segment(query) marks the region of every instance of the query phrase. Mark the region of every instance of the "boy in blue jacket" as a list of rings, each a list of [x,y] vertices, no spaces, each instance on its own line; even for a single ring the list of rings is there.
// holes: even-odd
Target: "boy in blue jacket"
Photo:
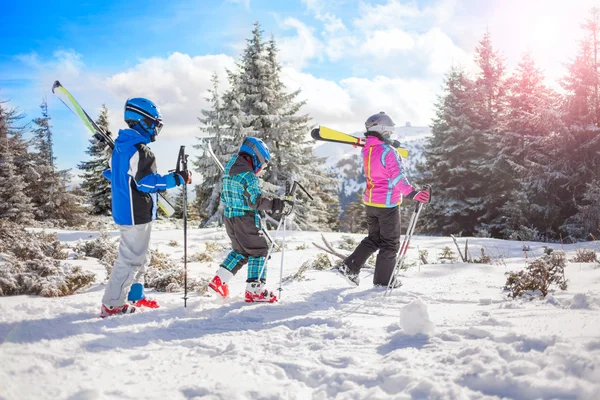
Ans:
[[[129,128],[120,130],[113,150],[109,169],[102,174],[111,181],[113,219],[120,229],[120,240],[118,256],[113,266],[102,301],[101,313],[102,317],[118,314],[135,312],[136,307],[158,308],[157,301],[145,299],[143,288],[144,273],[148,260],[151,226],[152,221],[156,219],[157,207],[157,192],[175,187],[185,183],[191,183],[191,172],[185,171],[163,175],[157,173],[155,156],[147,145],[155,140],[163,125],[160,111],[152,101],[144,98],[132,98],[126,101],[124,118]]]

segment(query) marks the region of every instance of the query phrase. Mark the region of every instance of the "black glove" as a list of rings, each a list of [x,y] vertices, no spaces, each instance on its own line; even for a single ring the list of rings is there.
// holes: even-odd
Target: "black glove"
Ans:
[[[273,200],[272,213],[276,215],[279,214],[286,216],[287,216],[291,214],[293,210],[294,202],[289,200],[274,198]]]
[[[189,184],[193,183],[192,182],[192,172],[188,170],[184,171],[182,171],[176,172],[174,174],[177,187],[184,183]]]
[[[401,146],[400,142],[397,140],[393,140],[391,143],[392,147],[396,148],[400,148]]]

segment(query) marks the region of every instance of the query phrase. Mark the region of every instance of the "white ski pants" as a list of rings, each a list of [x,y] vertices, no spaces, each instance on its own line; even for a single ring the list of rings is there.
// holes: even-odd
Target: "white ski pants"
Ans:
[[[143,283],[145,271],[149,258],[149,247],[152,222],[144,224],[136,225],[119,225],[120,235],[120,240],[118,256],[113,266],[105,291],[102,302],[107,306],[120,306],[125,304],[131,284],[136,283]]]

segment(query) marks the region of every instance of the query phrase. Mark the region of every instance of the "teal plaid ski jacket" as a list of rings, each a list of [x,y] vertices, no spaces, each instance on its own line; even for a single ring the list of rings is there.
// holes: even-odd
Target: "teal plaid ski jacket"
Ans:
[[[273,206],[273,200],[262,196],[262,192],[259,185],[259,181],[248,162],[236,153],[226,165],[223,180],[223,186],[221,194],[221,200],[225,206],[224,216],[228,218],[247,215],[252,212],[255,217],[255,225],[260,228],[260,222],[257,210],[271,210]]]

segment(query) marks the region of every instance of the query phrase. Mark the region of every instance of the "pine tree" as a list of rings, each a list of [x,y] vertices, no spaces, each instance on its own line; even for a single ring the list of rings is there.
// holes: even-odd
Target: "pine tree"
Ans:
[[[201,124],[200,129],[206,136],[196,138],[201,142],[193,147],[203,151],[193,162],[195,169],[202,177],[202,183],[196,186],[196,194],[195,207],[199,212],[204,226],[215,224],[222,224],[223,208],[220,202],[220,194],[222,187],[222,172],[205,149],[209,142],[221,164],[225,165],[231,156],[237,151],[239,144],[234,143],[242,141],[236,137],[236,119],[233,114],[236,108],[233,103],[236,98],[235,76],[229,72],[231,88],[224,96],[226,106],[222,105],[219,89],[219,81],[216,72],[211,79],[212,87],[209,91],[209,97],[205,99],[210,105],[210,109],[201,111],[203,117],[197,118]]]
[[[111,185],[109,181],[103,177],[102,172],[109,167],[110,154],[107,145],[91,137],[86,153],[92,157],[90,160],[79,163],[77,167],[84,172],[80,176],[83,180],[81,187],[85,193],[91,206],[90,213],[94,215],[112,215],[111,202]],[[109,128],[108,108],[104,104],[96,121],[98,126],[110,135]]]
[[[558,180],[555,190],[560,200],[560,216],[565,223],[560,228],[567,234],[586,237],[587,233],[583,232],[581,221],[577,216],[590,201],[585,195],[590,191],[589,183],[600,180],[600,160],[597,155],[600,150],[600,136],[598,130],[600,123],[597,111],[600,106],[599,89],[598,84],[600,71],[598,61],[600,10],[596,8],[591,11],[589,19],[582,26],[584,35],[577,58],[568,66],[568,75],[561,81],[566,93],[564,99],[564,119],[566,127],[557,142],[556,166],[553,172],[566,178]]]
[[[267,43],[263,42],[261,28],[256,22],[240,63],[239,90],[241,94],[241,108],[246,116],[244,125],[254,131],[254,135],[263,140],[270,148],[272,155],[271,165],[266,172],[263,179],[267,184],[267,188],[276,186],[280,188],[277,193],[281,196],[285,181],[298,180],[315,198],[314,202],[297,201],[295,222],[300,229],[322,230],[338,228],[330,222],[339,216],[339,200],[337,194],[337,183],[334,178],[321,168],[321,164],[312,152],[312,144],[307,138],[309,115],[298,115],[305,101],[295,101],[301,91],[286,93],[286,88],[280,79],[281,67],[277,60],[278,49],[273,38]]]
[[[467,76],[461,67],[453,67],[445,79],[444,92],[439,98],[436,107],[436,116],[433,121],[432,130],[433,135],[425,146],[423,152],[425,163],[417,167],[424,183],[431,185],[436,198],[422,213],[423,231],[441,234],[458,234],[471,235],[475,233],[478,220],[486,212],[483,194],[488,185],[484,180],[488,177],[480,171],[484,169],[486,145],[483,131],[477,117],[473,112],[474,107],[472,94],[476,86]]]
[[[34,167],[37,179],[29,179],[26,191],[35,207],[35,218],[39,221],[47,221],[62,225],[75,225],[83,223],[85,219],[83,205],[83,199],[69,191],[68,186],[70,179],[69,170],[57,171],[55,168],[52,147],[52,133],[46,100],[41,103],[42,117],[32,120],[37,127],[34,131],[34,146],[38,152],[32,154],[35,163]]]
[[[19,167],[16,161],[18,158],[24,159],[27,155],[27,145],[22,136],[22,128],[16,125],[24,116],[13,109],[6,109],[3,103],[0,101],[0,180],[2,183],[0,186],[0,219],[7,219],[18,223],[22,225],[31,223],[34,218],[32,205],[30,199],[26,194],[24,190],[26,185],[22,174],[26,171]]]
[[[600,46],[600,9],[594,7],[590,13],[590,18],[582,25],[584,36],[580,43],[579,51],[575,59],[567,65],[568,75],[560,82],[567,93],[565,97],[566,124],[571,125],[577,125],[583,128],[593,124],[600,128],[600,61],[597,56]]]
[[[544,85],[544,77],[529,53],[525,53],[519,63],[515,72],[508,80],[508,97],[506,122],[499,153],[505,161],[505,171],[514,178],[514,184],[506,202],[501,209],[506,218],[502,231],[504,237],[517,238],[530,241],[533,232],[544,237],[552,236],[552,230],[558,227],[555,218],[559,215],[558,206],[560,202],[556,194],[547,189],[553,187],[554,174],[548,173],[555,159],[550,156],[552,152],[550,138],[562,129],[561,116],[559,110],[559,99],[556,93]]]
[[[247,45],[235,71],[228,71],[228,77],[231,88],[222,97],[222,107],[219,107],[218,95],[214,87],[209,100],[212,110],[205,110],[201,121],[205,132],[220,139],[214,141],[216,155],[225,162],[236,152],[245,137],[254,136],[263,140],[269,148],[272,156],[270,164],[263,176],[263,188],[268,194],[283,195],[283,189],[286,181],[298,180],[304,187],[311,189],[316,197],[314,202],[298,201],[294,222],[302,229],[332,229],[337,228],[336,222],[339,211],[339,201],[337,197],[337,184],[333,177],[320,168],[320,162],[312,155],[312,145],[307,138],[309,115],[298,115],[304,103],[295,101],[300,91],[288,93],[280,78],[281,67],[277,60],[277,48],[273,38],[266,44],[262,38],[262,32],[258,23],[255,23],[251,38],[247,40]],[[214,190],[201,189],[200,205],[205,211],[207,222],[217,218],[215,193],[221,189],[215,186]],[[216,175],[208,172],[203,175],[209,179]],[[198,160],[196,164],[198,169],[204,164]]]
[[[361,194],[357,194],[355,200],[349,204],[341,218],[341,226],[342,230],[352,233],[364,233],[368,232],[366,211]]]

